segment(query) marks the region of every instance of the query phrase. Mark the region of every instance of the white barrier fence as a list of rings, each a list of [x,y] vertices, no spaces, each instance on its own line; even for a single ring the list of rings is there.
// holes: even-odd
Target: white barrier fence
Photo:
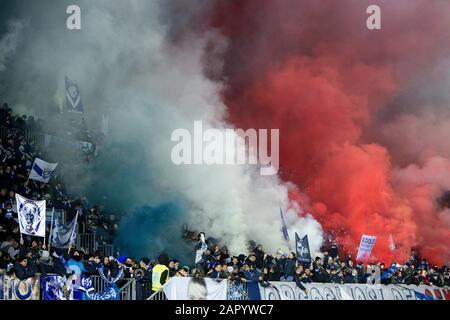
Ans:
[[[317,283],[309,284],[305,284],[306,291],[301,290],[294,282],[272,282],[273,287],[266,287],[268,288],[259,287],[262,300],[418,300],[414,291],[427,295],[437,300],[450,300],[450,287],[441,288],[430,286],[383,285],[357,284],[321,284]]]

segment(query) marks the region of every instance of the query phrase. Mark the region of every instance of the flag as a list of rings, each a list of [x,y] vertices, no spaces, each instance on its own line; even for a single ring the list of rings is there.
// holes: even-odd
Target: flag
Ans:
[[[282,232],[285,240],[289,242],[289,236],[288,232],[284,218],[283,213],[281,207],[280,210],[281,219],[282,227]]]
[[[17,211],[19,220],[20,232],[23,234],[45,238],[45,223],[46,205],[46,201],[36,201],[27,199],[16,193],[16,197]]]
[[[55,216],[54,219],[52,229],[51,238],[50,242],[53,247],[61,249],[67,249],[71,247],[75,243],[76,235],[76,230],[78,215],[78,211],[75,217],[70,224],[64,225],[60,220],[60,216]]]
[[[393,264],[390,268],[381,275],[381,280],[388,279],[397,271],[397,266]]]
[[[307,264],[311,263],[311,257],[309,245],[308,237],[306,234],[301,240],[297,233],[295,233],[296,241],[296,251],[297,261],[301,264]]]
[[[67,112],[72,113],[77,113],[81,114],[84,113],[84,108],[81,99],[81,94],[78,86],[75,81],[71,81],[67,76],[65,79],[65,88],[66,104],[66,108]]]
[[[357,260],[367,260],[370,256],[376,240],[376,236],[374,236],[362,235],[362,236],[357,256]]]
[[[392,234],[390,234],[389,239],[389,248],[392,252],[393,251],[396,249],[396,246],[393,239]]]
[[[54,171],[58,165],[57,163],[55,164],[49,163],[45,161],[38,158],[36,158],[34,162],[28,179],[30,180],[34,180],[39,181],[44,183],[48,183]]]

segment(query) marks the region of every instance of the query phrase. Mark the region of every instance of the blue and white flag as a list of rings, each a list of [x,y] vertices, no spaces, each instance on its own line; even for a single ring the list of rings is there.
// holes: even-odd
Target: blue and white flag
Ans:
[[[295,233],[296,241],[296,251],[297,261],[301,264],[310,264],[311,262],[311,257],[309,245],[308,237],[306,234],[301,240],[297,233]]]
[[[53,247],[61,249],[67,249],[73,246],[75,242],[76,238],[76,230],[78,215],[78,211],[75,217],[72,222],[66,225],[63,224],[59,216],[55,216],[53,223],[50,242]]]
[[[368,260],[374,247],[376,239],[376,236],[362,235],[362,236],[357,256],[357,260]]]
[[[289,236],[286,224],[284,218],[283,213],[281,207],[280,209],[281,220],[282,226],[282,231],[284,239],[288,242],[289,242]]]
[[[36,158],[34,162],[28,179],[30,180],[34,180],[39,181],[44,183],[48,183],[54,171],[58,165],[57,163],[55,164],[49,163],[45,161],[38,158]]]
[[[66,104],[66,108],[67,112],[72,113],[77,113],[81,114],[84,113],[84,109],[81,98],[81,94],[78,86],[75,81],[71,81],[67,76],[65,79],[65,88]]]
[[[34,236],[41,237],[45,238],[45,229],[46,207],[46,201],[36,201],[25,198],[18,194],[16,194],[16,200],[18,217],[19,221],[20,231],[22,234]]]
[[[383,280],[391,278],[394,273],[397,272],[398,269],[396,265],[394,264],[392,264],[388,269],[388,270],[384,272],[381,276],[381,280]]]

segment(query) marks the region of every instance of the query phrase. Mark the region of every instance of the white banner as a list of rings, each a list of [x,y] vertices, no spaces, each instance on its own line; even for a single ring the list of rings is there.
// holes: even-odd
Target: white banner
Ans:
[[[175,277],[170,279],[168,283],[164,287],[164,292],[168,300],[227,300],[227,280],[223,280],[220,282],[207,278],[189,278]]]
[[[49,163],[45,161],[38,158],[36,158],[30,172],[29,179],[39,181],[44,183],[48,183],[54,171],[58,165],[57,163],[55,164]]]
[[[16,193],[16,200],[18,217],[19,221],[20,231],[23,234],[45,238],[45,232],[46,224],[45,226],[46,212],[46,201],[38,201],[30,200]]]
[[[362,235],[362,236],[357,256],[357,260],[367,260],[370,256],[376,240],[376,236],[374,236]]]
[[[450,287],[440,288],[432,286],[398,285],[378,285],[356,284],[321,284],[317,283],[311,284],[304,284],[306,292],[297,287],[296,282],[270,282],[275,288],[264,288],[260,286],[261,300],[420,300],[416,296],[415,291],[426,295],[436,300],[450,300]]]

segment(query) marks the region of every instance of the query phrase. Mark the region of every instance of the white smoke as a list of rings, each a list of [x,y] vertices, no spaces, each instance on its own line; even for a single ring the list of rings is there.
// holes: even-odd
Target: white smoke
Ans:
[[[18,20],[12,20],[8,22],[8,29],[7,33],[0,38],[0,73],[6,69],[6,65],[7,61],[11,58],[15,51],[21,39],[22,31],[27,22]]]
[[[213,82],[204,76],[202,59],[208,40],[221,41],[226,47],[226,40],[213,33],[196,34],[181,43],[168,42],[166,37],[171,27],[160,22],[164,15],[158,2],[145,0],[115,1],[97,0],[80,2],[83,29],[79,31],[55,30],[46,34],[43,29],[35,41],[30,40],[28,51],[23,57],[40,64],[31,73],[47,72],[55,77],[52,81],[55,99],[60,100],[63,93],[62,82],[66,74],[77,80],[81,87],[88,118],[95,119],[105,110],[109,111],[112,134],[110,139],[122,143],[138,144],[143,154],[140,166],[140,181],[132,182],[133,189],[139,196],[139,202],[133,205],[158,204],[172,198],[174,194],[181,195],[191,205],[186,214],[187,221],[168,221],[168,225],[186,222],[198,230],[225,241],[232,253],[246,252],[247,240],[253,240],[264,245],[267,250],[273,251],[286,246],[282,238],[279,210],[288,208],[287,217],[289,229],[309,236],[311,251],[317,252],[322,242],[322,232],[320,224],[307,214],[304,218],[297,218],[298,214],[302,214],[299,206],[288,201],[288,187],[276,177],[260,176],[259,168],[244,166],[174,166],[171,161],[171,150],[174,144],[170,139],[172,131],[180,127],[192,130],[194,121],[202,120],[205,129],[212,128],[224,129],[231,126],[223,121],[226,109],[220,98],[222,84]],[[49,92],[38,87],[43,83],[35,83],[26,88],[31,92]],[[159,230],[163,238],[167,230]],[[129,153],[130,158],[137,156]]]

